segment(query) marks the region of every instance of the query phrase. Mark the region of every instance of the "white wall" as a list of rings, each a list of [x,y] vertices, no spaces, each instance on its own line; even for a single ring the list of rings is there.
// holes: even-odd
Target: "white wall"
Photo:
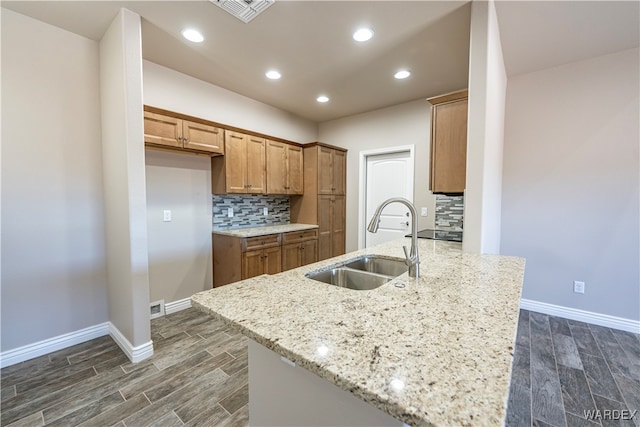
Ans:
[[[348,149],[347,162],[346,252],[358,249],[358,226],[367,226],[358,223],[359,181],[359,152],[367,150],[415,144],[415,160],[414,203],[420,213],[420,207],[428,207],[429,216],[425,218],[419,217],[419,229],[434,227],[435,198],[429,189],[430,104],[422,99],[416,101],[336,120],[326,122],[319,124],[319,141]]]
[[[108,321],[103,213],[102,160],[100,128],[99,57],[96,42],[2,8],[2,165],[2,229],[1,350],[5,351],[99,324]]]
[[[107,234],[107,255],[109,318],[112,323],[128,342],[117,342],[132,351],[137,348],[148,348],[150,352],[139,353],[139,357],[128,354],[135,361],[151,355],[149,311],[149,284],[148,269],[145,178],[142,100],[142,69],[140,16],[122,8],[100,41],[100,85],[105,206],[105,222]]]
[[[211,235],[212,223],[210,158],[185,154],[163,152],[147,149],[146,154],[147,211],[150,297],[151,301],[165,300],[165,302],[172,302],[188,298],[192,295],[212,287]],[[172,211],[172,222],[163,222],[163,212],[166,208]]]
[[[501,245],[503,254],[524,256],[527,260],[523,298],[635,320],[640,320],[639,139],[639,57],[638,48],[509,78],[505,134]],[[586,281],[586,294],[573,293],[573,280]]]
[[[144,104],[205,119],[231,126],[245,129],[301,143],[316,141],[318,136],[316,123],[260,102],[145,60],[144,65]]]
[[[507,81],[494,2],[477,1],[472,3],[469,81],[469,102],[467,156],[463,248],[465,252],[488,253],[500,253],[500,246],[502,179],[502,159],[504,132],[505,97]]]

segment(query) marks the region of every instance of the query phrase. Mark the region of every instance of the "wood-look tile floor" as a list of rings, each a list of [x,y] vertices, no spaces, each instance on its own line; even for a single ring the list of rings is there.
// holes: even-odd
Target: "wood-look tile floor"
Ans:
[[[127,427],[150,426],[248,426],[248,376],[246,339],[212,318],[192,308],[150,322],[155,356],[132,365],[110,337],[103,337],[2,369],[0,384],[1,391],[0,426],[106,426]],[[640,427],[640,413],[632,420],[585,420],[585,410],[640,410],[640,337],[634,334],[521,310],[515,349],[506,426],[603,426],[616,425]]]
[[[246,339],[209,316],[194,309],[190,309],[150,321],[155,354],[143,362],[132,364],[109,335],[2,369],[0,373],[1,402],[0,426],[111,426],[124,427],[153,426],[248,426],[248,372]]]

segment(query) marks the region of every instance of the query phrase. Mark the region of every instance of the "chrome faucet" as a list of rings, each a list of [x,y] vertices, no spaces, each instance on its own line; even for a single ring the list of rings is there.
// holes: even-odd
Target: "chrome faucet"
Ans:
[[[405,255],[405,263],[409,268],[409,276],[415,278],[419,278],[419,256],[417,242],[417,234],[418,230],[417,219],[417,212],[415,206],[408,200],[404,198],[390,198],[382,203],[376,210],[367,228],[368,231],[372,233],[376,233],[378,229],[382,210],[389,204],[395,202],[401,203],[407,206],[411,212],[412,220],[412,240],[410,252],[407,249],[406,244],[403,248]]]

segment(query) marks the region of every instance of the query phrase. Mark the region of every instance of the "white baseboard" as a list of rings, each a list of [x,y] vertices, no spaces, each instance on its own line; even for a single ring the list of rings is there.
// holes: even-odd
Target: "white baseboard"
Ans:
[[[146,359],[153,355],[153,344],[151,340],[141,345],[134,347],[129,341],[117,328],[113,323],[109,322],[109,332],[114,340],[131,361],[132,363],[136,363]]]
[[[170,314],[183,310],[187,309],[191,307],[191,300],[190,298],[186,298],[177,301],[166,303],[165,304],[165,312],[167,315]]]
[[[11,350],[0,353],[0,369],[9,366],[65,348],[75,345],[103,336],[108,335],[110,330],[109,321],[104,323],[73,332],[61,335]]]
[[[640,334],[640,321],[623,318],[582,310],[525,299],[521,299],[520,304],[520,308],[549,315],[557,316],[573,320],[594,324],[611,328],[630,332]]]

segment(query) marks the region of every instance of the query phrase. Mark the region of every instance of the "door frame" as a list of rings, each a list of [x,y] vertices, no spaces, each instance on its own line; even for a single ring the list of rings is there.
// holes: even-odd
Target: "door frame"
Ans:
[[[409,168],[408,172],[413,178],[410,182],[409,191],[411,195],[410,200],[413,204],[414,194],[415,176],[414,172],[415,162],[415,144],[401,146],[391,147],[360,151],[359,156],[359,191],[358,214],[358,249],[363,249],[365,242],[365,229],[367,225],[366,210],[366,196],[367,158],[370,156],[407,152],[409,153]]]

